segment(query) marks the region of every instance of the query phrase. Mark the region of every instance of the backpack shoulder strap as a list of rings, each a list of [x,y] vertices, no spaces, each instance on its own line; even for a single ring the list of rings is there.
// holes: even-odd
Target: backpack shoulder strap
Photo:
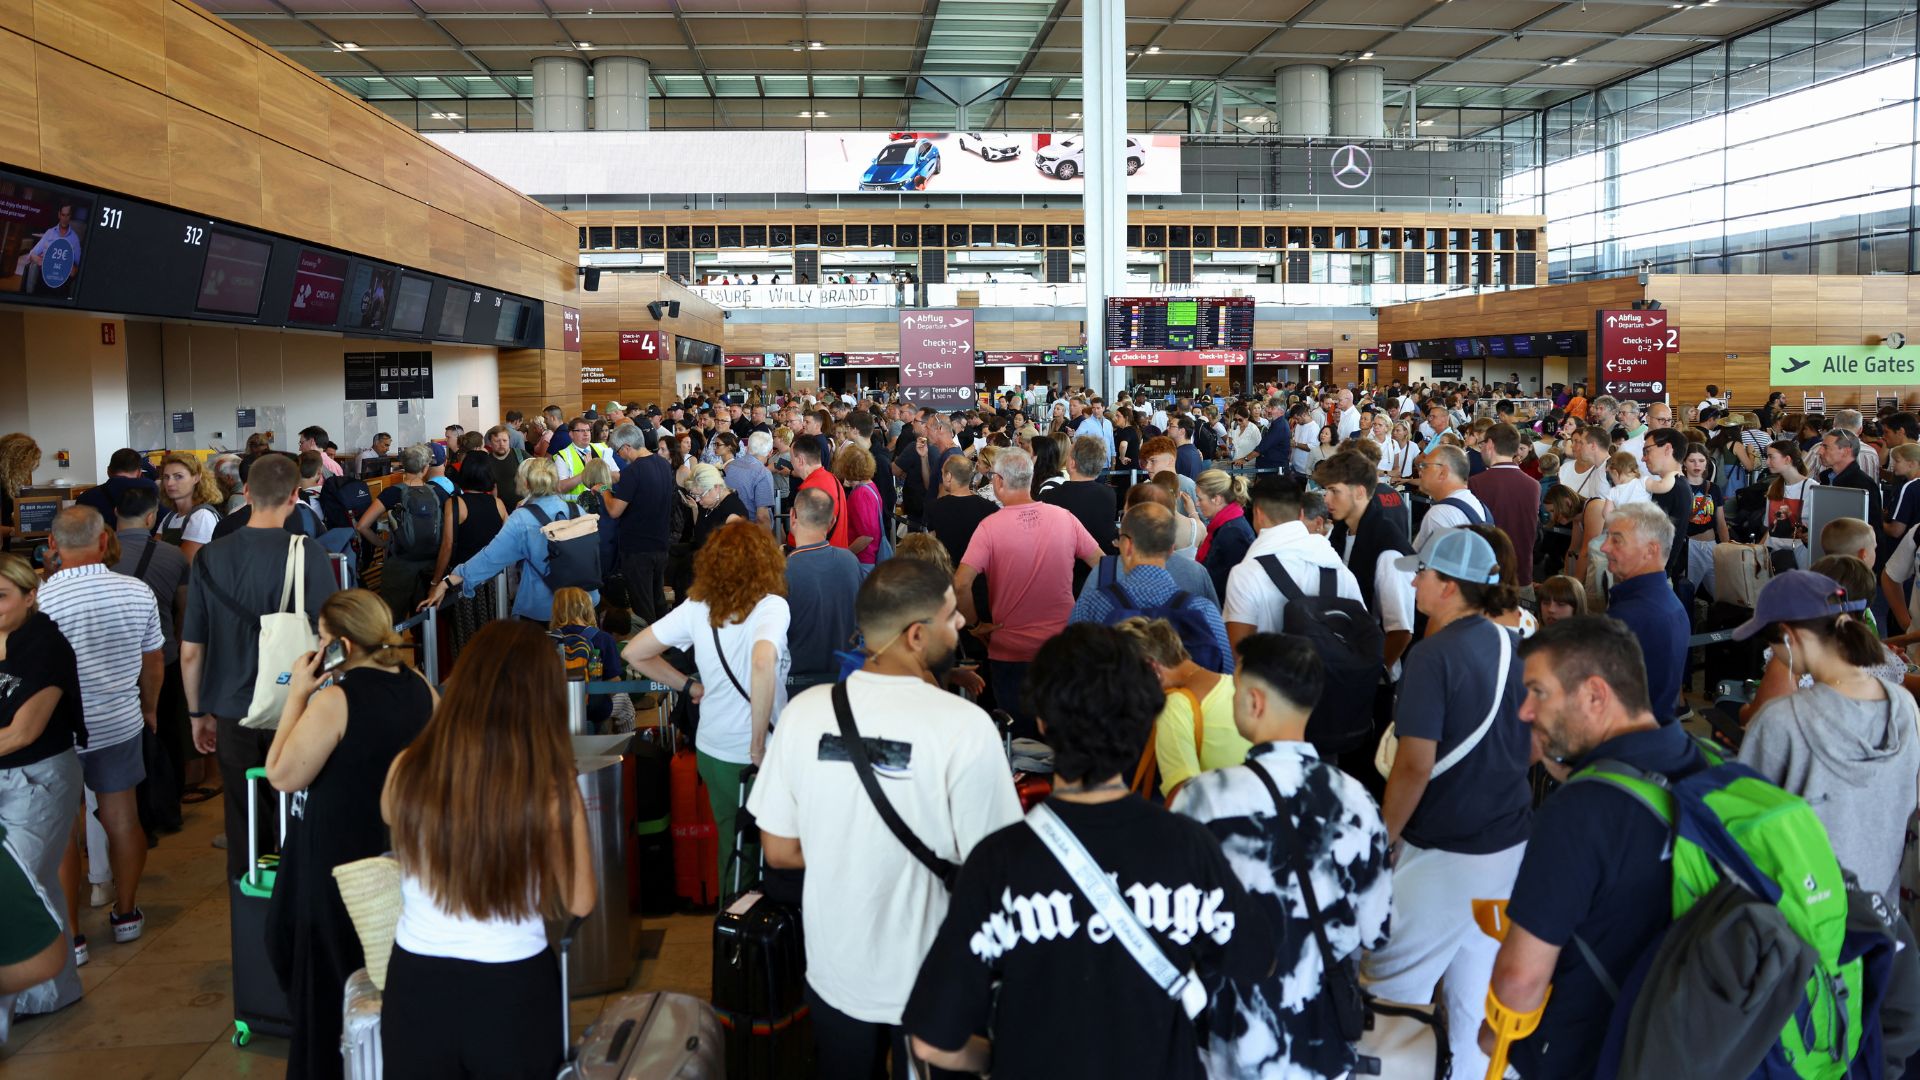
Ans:
[[[1332,568],[1322,566],[1319,571],[1319,588],[1318,597],[1322,599],[1335,599],[1338,594],[1338,580],[1336,571]]]
[[[522,505],[536,521],[537,526],[543,526],[551,522],[553,518],[536,504],[530,500]]]
[[[150,536],[135,567],[133,575],[136,579],[144,580],[144,576],[153,557],[156,545],[162,542],[156,538]]]
[[[880,788],[863,739],[854,723],[845,681],[833,684],[831,697],[843,744],[862,786],[880,817],[899,842],[951,892],[959,871],[959,866],[938,856],[919,839],[899,816]]]
[[[1185,687],[1176,687],[1173,692],[1183,696],[1192,710],[1196,763],[1198,764],[1203,747],[1204,733],[1204,717],[1201,700],[1192,690]]]
[[[1291,603],[1304,599],[1304,595],[1297,584],[1275,555],[1268,554],[1258,557],[1257,561],[1265,571],[1273,583],[1286,598]]]
[[[1441,501],[1438,505],[1452,507],[1461,512],[1470,524],[1483,525],[1488,524],[1485,515],[1458,497],[1451,496]]]

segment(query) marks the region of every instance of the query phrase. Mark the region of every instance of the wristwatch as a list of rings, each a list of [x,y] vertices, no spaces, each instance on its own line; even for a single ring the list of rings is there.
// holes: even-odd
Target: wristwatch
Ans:
[[[689,676],[686,680],[680,692],[683,694],[689,693],[692,685],[699,681],[697,676]]]

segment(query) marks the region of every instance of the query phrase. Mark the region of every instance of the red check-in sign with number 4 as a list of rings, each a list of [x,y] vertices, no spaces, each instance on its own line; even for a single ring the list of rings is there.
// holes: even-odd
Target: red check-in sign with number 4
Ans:
[[[1677,349],[1677,330],[1668,326],[1666,310],[1602,310],[1597,313],[1596,339],[1599,343],[1596,380],[1603,393],[1617,398],[1651,402],[1666,400],[1669,355]]]
[[[661,358],[661,336],[659,331],[621,331],[619,339],[619,359],[623,361],[638,360],[655,360]]]

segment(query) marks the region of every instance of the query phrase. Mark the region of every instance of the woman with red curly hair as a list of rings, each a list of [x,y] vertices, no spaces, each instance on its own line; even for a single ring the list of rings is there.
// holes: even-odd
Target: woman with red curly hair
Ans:
[[[734,824],[740,803],[740,776],[749,765],[760,765],[772,719],[784,707],[790,663],[784,556],[769,531],[750,521],[740,519],[715,530],[695,555],[692,584],[685,601],[633,638],[621,655],[631,669],[686,695],[702,707],[695,742],[699,772],[708,789],[718,836],[719,866],[723,881],[733,852]],[[669,648],[696,650],[697,674],[685,674],[662,654]],[[759,860],[743,852],[746,881],[751,882]]]

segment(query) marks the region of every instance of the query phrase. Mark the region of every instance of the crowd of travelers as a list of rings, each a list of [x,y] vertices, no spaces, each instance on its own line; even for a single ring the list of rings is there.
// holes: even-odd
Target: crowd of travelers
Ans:
[[[1920,422],[1904,411],[1790,415],[1781,394],[1742,414],[1713,386],[1698,404],[1639,403],[1559,385],[1537,400],[1478,381],[1385,386],[1265,385],[1254,393],[1005,395],[953,413],[874,398],[733,395],[542,414],[396,449],[387,435],[344,464],[322,429],[301,431],[298,452],[118,454],[41,538],[0,532],[0,1026],[80,999],[79,903],[105,908],[116,945],[142,936],[141,867],[196,800],[221,799],[229,878],[248,875],[247,835],[273,835],[271,798],[249,820],[248,769],[294,798],[260,950],[289,996],[291,1077],[341,1076],[343,985],[367,960],[331,870],[391,850],[402,875],[382,1025],[386,1068],[395,1076],[549,1076],[562,1065],[561,976],[547,926],[599,903],[566,720],[566,670],[577,650],[595,680],[642,679],[647,690],[595,699],[587,722],[606,731],[670,724],[689,734],[721,879],[798,876],[808,1064],[778,1075],[1344,1077],[1428,1051],[1459,1076],[1583,1077],[1679,1046],[1666,1075],[1738,1075],[1820,1056],[1842,1075],[1899,1075],[1920,1045],[1920,963],[1908,922],[1920,897],[1920,712],[1914,707]],[[19,434],[0,437],[0,522],[31,479],[40,449]],[[274,686],[266,644],[289,611],[311,625],[311,644]],[[1749,997],[1737,1007],[1699,988],[1702,970],[1729,971]],[[430,608],[448,631],[436,644],[395,626]],[[1823,511],[1823,487],[1860,489],[1858,513]],[[434,686],[421,657],[437,646],[451,666]]]

